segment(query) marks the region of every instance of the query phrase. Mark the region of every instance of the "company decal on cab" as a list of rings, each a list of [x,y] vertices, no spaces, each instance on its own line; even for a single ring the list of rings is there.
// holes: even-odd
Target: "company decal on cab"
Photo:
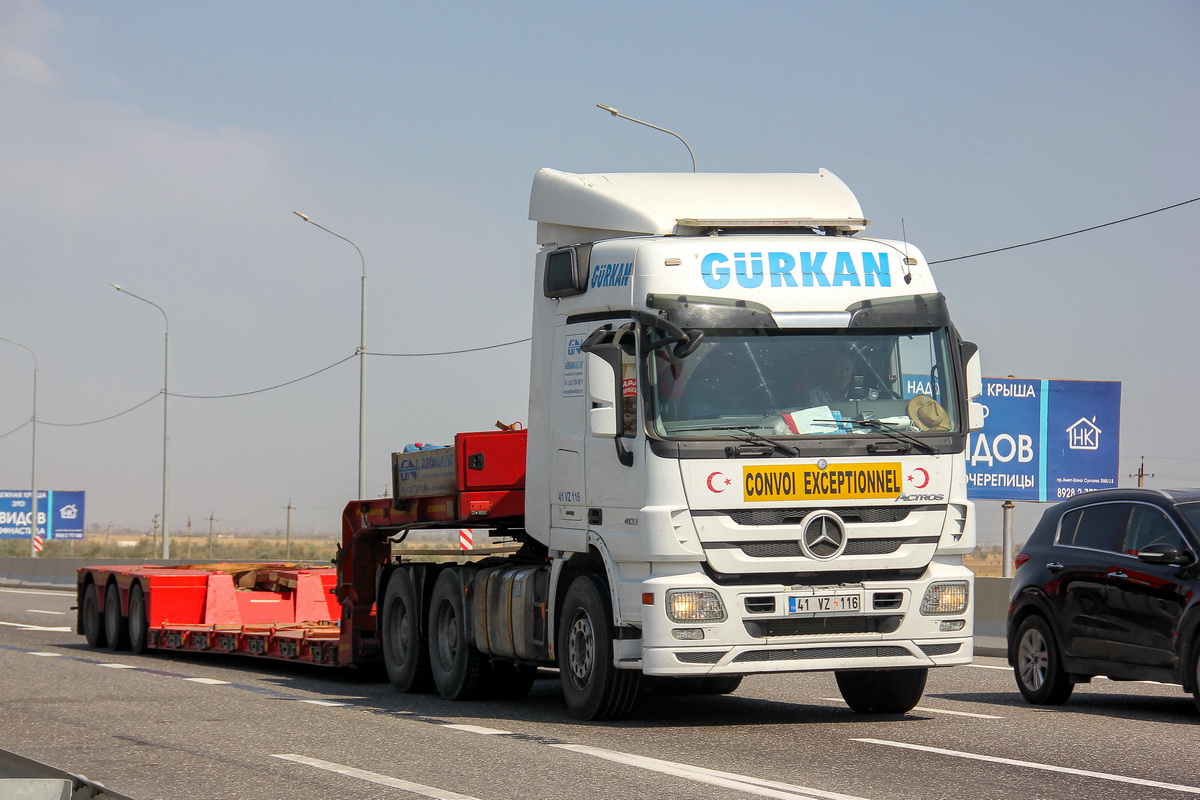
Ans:
[[[743,466],[743,495],[746,502],[762,502],[803,499],[877,499],[898,497],[902,492],[901,465],[897,462],[887,462],[837,466],[831,465],[822,470],[815,465],[795,465],[778,467],[762,466]]]

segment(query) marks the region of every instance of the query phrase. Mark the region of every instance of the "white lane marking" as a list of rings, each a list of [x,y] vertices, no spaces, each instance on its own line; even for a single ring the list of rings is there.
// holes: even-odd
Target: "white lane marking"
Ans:
[[[291,754],[272,754],[273,757],[298,763],[381,785],[400,789],[437,800],[479,800],[471,796],[459,794],[451,791],[415,783],[384,775],[301,755]]]
[[[31,613],[53,615],[66,615],[67,612],[63,611],[54,611],[35,609],[27,609],[27,613]]]
[[[978,713],[937,709],[917,706],[911,710],[929,713],[941,714],[983,719],[1004,719],[1004,717],[993,715]],[[844,700],[837,698],[817,698],[819,699],[832,702],[844,703]]]
[[[985,665],[981,664],[967,664],[968,667],[983,669],[998,670],[1008,672],[1012,672],[1012,667],[1008,666]]]
[[[511,732],[502,730],[467,724],[448,724],[441,727],[452,729],[486,735],[490,735],[507,734]]]
[[[182,680],[207,685],[228,685],[230,682],[222,680],[199,677],[187,677]]]
[[[298,702],[327,707],[338,707],[351,705],[349,703],[330,701],[311,699],[303,699]]]
[[[98,663],[97,666],[114,669],[137,669],[139,668],[132,665],[116,663]]]
[[[29,652],[26,654],[30,655],[42,657],[61,657],[62,654],[58,653],[50,652]]]
[[[778,800],[813,800],[818,797],[827,800],[864,800],[854,796],[820,790],[684,764],[583,745],[553,744],[549,746],[596,757],[627,765],[703,783],[732,789]]]
[[[1119,775],[1012,759],[890,741],[862,738],[850,740],[861,742],[921,751],[975,760],[1054,772],[1149,787],[1158,788],[1200,795],[1200,787],[1181,785],[1148,780]]]
[[[76,596],[74,592],[46,591],[42,590],[15,589],[11,588],[0,588],[0,593],[9,593],[48,596],[70,597],[74,598]]]
[[[54,632],[69,632],[74,629],[69,626],[41,626],[10,622],[0,621],[0,625],[8,626],[26,630]]]

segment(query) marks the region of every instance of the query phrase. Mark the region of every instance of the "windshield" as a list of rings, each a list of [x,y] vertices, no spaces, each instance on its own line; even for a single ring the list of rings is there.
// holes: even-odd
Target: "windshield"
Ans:
[[[653,428],[664,438],[712,437],[744,429],[775,436],[813,436],[865,434],[883,429],[914,433],[959,430],[952,364],[946,329],[881,329],[845,331],[749,330],[709,329],[696,351],[684,358],[675,357],[668,346],[651,351],[649,369],[653,385]]]

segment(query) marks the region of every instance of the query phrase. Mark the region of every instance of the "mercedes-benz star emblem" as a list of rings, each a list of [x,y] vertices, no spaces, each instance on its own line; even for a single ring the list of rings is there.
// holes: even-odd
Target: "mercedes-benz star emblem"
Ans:
[[[842,520],[838,515],[830,511],[817,511],[807,516],[800,540],[801,549],[808,557],[820,560],[828,560],[836,557],[844,551],[846,544],[846,534]]]

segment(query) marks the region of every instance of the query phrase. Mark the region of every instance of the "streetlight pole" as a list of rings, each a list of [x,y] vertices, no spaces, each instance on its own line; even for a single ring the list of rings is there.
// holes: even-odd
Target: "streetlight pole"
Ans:
[[[15,341],[0,337],[0,341],[4,341],[22,348],[29,352],[34,361],[33,380],[33,406],[31,422],[32,455],[31,460],[31,514],[30,519],[31,557],[37,557],[42,548],[42,541],[39,534],[38,521],[37,458],[36,434],[37,430],[37,391],[38,369],[36,354],[27,346]]]
[[[697,172],[696,160],[693,151],[686,141],[678,134],[670,130],[621,114],[616,109],[606,105],[600,104],[596,104],[597,107],[610,113],[612,116],[621,118],[668,134],[675,137],[686,147],[692,160],[693,173]]]
[[[168,520],[169,494],[169,461],[168,408],[169,386],[169,321],[165,310],[156,303],[131,292],[114,283],[109,282],[110,286],[117,290],[154,307],[162,314],[164,321],[164,372],[162,393],[163,397],[163,457],[162,480],[162,558],[170,559],[170,540]]]
[[[360,248],[350,239],[317,223],[298,211],[292,212],[304,221],[350,244],[359,255],[362,269],[360,288],[360,341],[358,349],[360,371],[359,388],[359,456],[358,479],[358,499],[366,499],[366,341],[367,319],[366,305],[367,295],[367,277],[365,267],[365,259]]]

